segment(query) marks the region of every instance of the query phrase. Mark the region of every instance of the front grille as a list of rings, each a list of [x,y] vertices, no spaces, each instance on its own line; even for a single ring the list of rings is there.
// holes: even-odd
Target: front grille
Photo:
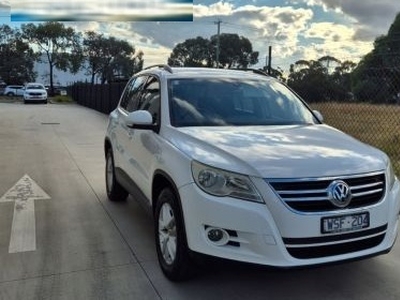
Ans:
[[[287,205],[294,210],[302,212],[323,212],[344,209],[334,205],[328,198],[328,186],[335,180],[341,180],[345,182],[349,185],[352,195],[351,203],[345,208],[358,208],[376,204],[383,198],[385,190],[385,177],[384,173],[376,173],[372,174],[366,174],[354,176],[305,179],[283,180],[266,180],[285,203]]]
[[[387,223],[386,225],[379,227],[367,230],[351,233],[323,237],[301,238],[283,238],[287,250],[291,256],[301,259],[308,259],[324,257],[345,254],[365,250],[379,245],[384,239],[387,228]]]

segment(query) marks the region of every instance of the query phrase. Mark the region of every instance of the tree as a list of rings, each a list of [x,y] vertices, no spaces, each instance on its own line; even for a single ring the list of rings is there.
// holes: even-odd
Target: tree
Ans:
[[[192,39],[188,39],[183,42],[175,46],[168,60],[168,64],[173,66],[196,67],[211,67],[217,65],[216,58],[217,35],[213,35],[210,40],[199,37]],[[220,34],[220,46],[219,63],[218,67],[227,68],[245,68],[258,62],[258,52],[253,52],[251,42],[245,37],[240,37],[236,34],[224,34]]]
[[[126,80],[130,78],[133,74],[143,69],[143,57],[144,53],[141,51],[136,52],[138,53],[133,52],[129,54],[125,55],[119,55],[115,56],[110,65],[111,74],[106,78],[108,82],[118,81],[122,80]]]
[[[77,73],[81,66],[81,63],[83,58],[81,49],[80,36],[72,27],[65,27],[64,23],[54,22],[47,22],[36,25],[32,23],[22,25],[23,38],[31,44],[36,46],[39,59],[39,61],[48,63],[49,67],[50,91],[51,93],[54,89],[53,84],[53,72],[54,68],[64,71],[68,70],[73,73]]]
[[[332,83],[335,87],[335,100],[354,100],[352,89],[352,83],[351,76],[353,72],[357,65],[351,61],[347,60],[341,63],[335,67],[335,71],[330,76]]]
[[[135,48],[126,41],[120,40],[113,37],[106,37],[102,34],[98,34],[92,31],[85,32],[85,37],[83,41],[83,52],[87,62],[86,70],[91,77],[91,82],[93,85],[96,76],[100,77],[102,85],[107,81],[111,82],[121,78],[128,78],[136,72],[142,69],[143,65],[143,52],[139,51],[135,54]]]
[[[8,84],[24,84],[25,82],[34,81],[36,76],[33,71],[35,56],[28,44],[22,41],[20,32],[16,29],[12,29],[7,25],[0,25],[0,78]]]
[[[290,72],[287,83],[291,87],[303,98],[307,101],[311,102],[328,101],[342,101],[352,99],[351,86],[351,79],[350,75],[356,65],[356,64],[350,61],[341,62],[340,60],[330,56],[325,56],[317,60],[298,60],[295,64],[291,65]]]
[[[325,67],[318,61],[310,60],[312,61],[300,60],[290,66],[290,72],[287,83],[292,88],[304,99],[310,102],[317,102],[327,100],[326,89],[328,79],[327,76],[327,71]]]
[[[334,65],[338,66],[339,65],[341,64],[340,60],[336,59],[335,57],[329,56],[324,56],[318,59],[318,60],[325,68],[328,73],[330,73],[335,69]]]
[[[219,35],[219,46],[220,50],[219,57],[219,67],[226,68],[246,68],[257,63],[258,59],[259,52],[253,52],[251,42],[246,38],[242,36],[239,37],[237,34],[232,34],[224,33]],[[214,53],[216,50],[218,35],[213,35],[211,38],[212,49],[216,49],[212,52]],[[213,55],[214,59],[215,55]]]
[[[374,43],[374,48],[369,54],[365,55],[353,73],[352,77],[354,93],[356,98],[361,101],[390,103],[400,101],[398,94],[400,91],[400,12],[390,27],[387,35],[379,36]]]
[[[87,71],[87,75],[91,75],[91,84],[93,85],[95,80],[95,76],[101,73],[104,58],[103,40],[104,38],[102,34],[98,34],[92,31],[85,32],[85,37],[83,41],[83,54],[85,58],[86,56],[87,61],[87,65],[84,67]]]
[[[188,39],[183,42],[176,45],[173,50],[168,60],[168,64],[172,66],[191,67],[212,67],[212,53],[210,41],[201,37],[198,37],[193,39]]]

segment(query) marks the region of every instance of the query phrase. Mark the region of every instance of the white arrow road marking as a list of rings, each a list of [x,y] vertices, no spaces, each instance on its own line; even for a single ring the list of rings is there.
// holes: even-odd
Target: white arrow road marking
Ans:
[[[43,191],[28,175],[24,175],[17,183],[0,198],[0,202],[10,202],[15,201],[13,218],[9,248],[9,253],[13,253],[31,251],[36,251],[36,234],[35,221],[34,200],[40,200],[51,199],[48,194]]]

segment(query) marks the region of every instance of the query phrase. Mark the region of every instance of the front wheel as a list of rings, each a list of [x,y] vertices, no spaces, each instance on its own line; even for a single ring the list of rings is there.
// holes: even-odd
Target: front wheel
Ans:
[[[161,268],[166,277],[173,281],[181,281],[189,278],[192,274],[191,262],[188,249],[182,216],[177,197],[170,188],[164,188],[159,195],[157,201],[155,209],[155,238],[158,260]]]
[[[113,154],[111,150],[108,150],[106,157],[106,175],[105,173],[106,181],[106,185],[107,195],[110,201],[122,201],[126,199],[128,195],[128,192],[120,185],[116,179],[115,174],[115,168],[114,163]]]

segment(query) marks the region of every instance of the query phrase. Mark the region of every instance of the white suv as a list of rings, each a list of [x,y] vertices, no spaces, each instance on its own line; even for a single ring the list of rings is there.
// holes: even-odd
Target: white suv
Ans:
[[[119,105],[110,115],[105,141],[106,169],[106,186],[109,199],[113,201],[124,200],[129,194],[147,204],[154,214],[156,246],[160,265],[165,275],[172,280],[183,280],[190,272],[192,252],[246,262],[281,267],[293,267],[322,264],[368,257],[389,252],[396,240],[400,208],[400,184],[394,173],[388,158],[384,153],[322,123],[320,114],[312,111],[301,99],[277,80],[250,70],[246,71],[193,68],[171,68],[167,66],[155,66],[136,74],[128,83],[121,97]]]
[[[25,104],[29,102],[41,102],[47,104],[48,100],[48,95],[46,90],[43,84],[39,83],[28,83],[25,87],[25,91],[23,95],[24,101]]]
[[[23,96],[24,92],[24,86],[22,85],[10,85],[5,87],[3,94],[10,97],[19,96]]]

